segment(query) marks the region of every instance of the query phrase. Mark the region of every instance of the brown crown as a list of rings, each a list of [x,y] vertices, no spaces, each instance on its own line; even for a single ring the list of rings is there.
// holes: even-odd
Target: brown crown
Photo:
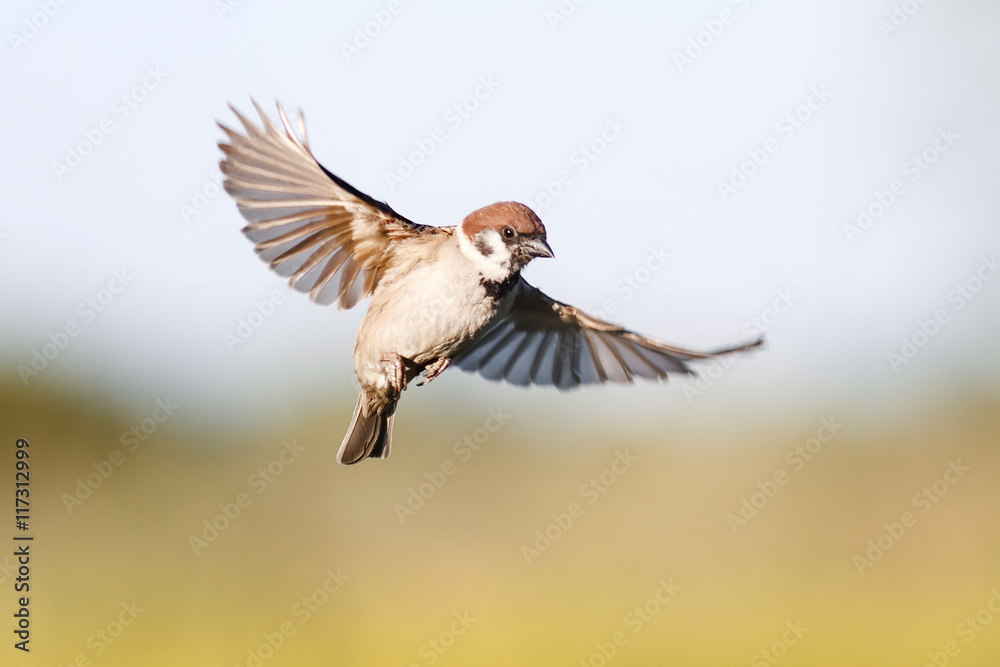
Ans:
[[[520,234],[545,236],[546,232],[544,225],[535,213],[526,205],[515,202],[498,202],[479,209],[473,212],[466,217],[462,224],[463,232],[471,238],[484,229],[501,229],[506,226],[510,226]]]

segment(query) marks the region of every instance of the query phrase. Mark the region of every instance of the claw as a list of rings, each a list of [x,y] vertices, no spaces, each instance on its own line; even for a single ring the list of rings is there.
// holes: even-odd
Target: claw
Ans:
[[[423,376],[416,386],[422,386],[428,384],[442,373],[450,364],[451,358],[441,357],[425,367],[423,372]]]

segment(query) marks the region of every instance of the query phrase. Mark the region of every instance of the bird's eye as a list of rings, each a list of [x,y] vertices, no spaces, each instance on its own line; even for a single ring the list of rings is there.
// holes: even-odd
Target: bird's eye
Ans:
[[[513,239],[516,233],[512,227],[507,226],[502,229],[501,233],[504,239]]]

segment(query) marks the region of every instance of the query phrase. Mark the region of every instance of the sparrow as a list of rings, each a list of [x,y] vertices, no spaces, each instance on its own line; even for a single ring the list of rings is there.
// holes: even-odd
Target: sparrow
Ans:
[[[308,293],[313,302],[349,309],[370,296],[371,304],[359,327],[353,352],[354,370],[361,392],[336,459],[350,465],[368,458],[388,458],[397,403],[410,382],[429,383],[452,365],[490,380],[522,385],[551,385],[563,390],[608,382],[632,383],[636,377],[663,380],[671,373],[692,374],[687,363],[756,348],[763,339],[710,352],[698,352],[677,347],[609,323],[553,299],[525,281],[520,271],[535,258],[553,258],[543,223],[527,205],[504,200],[474,211],[455,226],[431,226],[415,223],[337,177],[318,162],[309,147],[303,114],[299,113],[297,132],[278,103],[279,127],[253,102],[262,122],[260,127],[229,105],[243,126],[242,133],[219,123],[229,142],[218,144],[225,156],[220,163],[225,188],[248,223],[243,229],[259,257],[296,290]]]

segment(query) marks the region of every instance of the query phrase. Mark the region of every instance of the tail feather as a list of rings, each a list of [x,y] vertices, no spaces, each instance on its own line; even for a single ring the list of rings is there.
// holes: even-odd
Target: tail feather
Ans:
[[[350,426],[337,455],[338,462],[345,464],[353,464],[368,458],[387,458],[390,454],[392,430],[396,401],[393,401],[380,412],[375,412],[367,417],[363,415],[364,397],[363,392],[359,397]]]

